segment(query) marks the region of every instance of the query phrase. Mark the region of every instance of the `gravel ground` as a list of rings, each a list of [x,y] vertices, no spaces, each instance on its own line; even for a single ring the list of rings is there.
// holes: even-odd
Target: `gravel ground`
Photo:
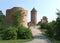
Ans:
[[[41,31],[38,29],[37,28],[39,27],[35,26],[36,27],[33,26],[31,27],[30,28],[34,37],[34,40],[27,42],[24,43],[51,43],[51,41],[47,39],[44,35],[42,35]]]

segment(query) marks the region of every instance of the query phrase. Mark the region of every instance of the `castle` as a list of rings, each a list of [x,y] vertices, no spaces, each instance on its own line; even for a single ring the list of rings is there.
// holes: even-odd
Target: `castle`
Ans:
[[[28,11],[20,7],[13,7],[13,8],[6,10],[6,19],[7,25],[10,25],[8,26],[12,25],[13,20],[12,19],[12,14],[13,14],[15,10],[22,10],[22,14],[24,15],[22,25],[26,27],[27,27],[27,19]]]
[[[22,25],[26,27],[28,27],[27,17],[28,15],[28,11],[21,7],[14,7],[10,9],[7,9],[6,12],[6,22],[7,26],[11,26],[13,24],[12,15],[13,14],[15,10],[22,10],[22,14],[23,16],[24,14],[23,19]],[[31,11],[31,24],[37,25],[35,24],[37,24],[37,11],[34,7]],[[45,15],[41,21],[43,22],[46,21],[47,23],[47,18],[46,19]]]
[[[6,22],[8,27],[9,26],[12,25],[13,20],[12,20],[12,15],[14,13],[15,10],[22,10],[23,13],[22,14],[24,15],[22,24],[23,26],[27,27],[27,16],[28,16],[28,11],[21,7],[13,7],[14,8],[8,9],[6,10]],[[36,18],[37,18],[37,11],[35,10],[35,8],[32,9],[32,11],[31,11],[31,23],[36,24],[37,19]],[[24,14],[25,14],[25,15]]]

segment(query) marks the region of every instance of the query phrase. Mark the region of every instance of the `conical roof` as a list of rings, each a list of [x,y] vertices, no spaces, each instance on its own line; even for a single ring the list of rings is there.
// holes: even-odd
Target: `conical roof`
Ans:
[[[38,11],[34,8],[30,11],[32,12],[36,12]]]

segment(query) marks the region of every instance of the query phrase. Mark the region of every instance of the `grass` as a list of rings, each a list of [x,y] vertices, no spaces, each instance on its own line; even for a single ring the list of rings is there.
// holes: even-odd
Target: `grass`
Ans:
[[[31,41],[33,39],[24,39],[20,40],[0,40],[0,43],[21,43]]]
[[[60,41],[56,39],[49,37],[47,35],[44,31],[43,29],[40,29],[43,35],[44,35],[50,40],[51,40],[52,43],[60,43]]]

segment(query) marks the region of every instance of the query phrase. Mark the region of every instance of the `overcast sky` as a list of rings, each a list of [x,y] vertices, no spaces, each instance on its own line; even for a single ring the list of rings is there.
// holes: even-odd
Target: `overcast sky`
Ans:
[[[47,16],[48,20],[50,21],[55,20],[57,16],[56,13],[57,10],[55,9],[60,9],[60,0],[0,0],[0,10],[2,10],[5,15],[6,13],[6,9],[9,9],[13,7],[22,7],[27,10],[28,10],[28,21],[30,21],[30,14],[31,16],[30,11],[33,9],[31,8],[36,8],[37,12],[37,21],[40,21],[43,16]]]

